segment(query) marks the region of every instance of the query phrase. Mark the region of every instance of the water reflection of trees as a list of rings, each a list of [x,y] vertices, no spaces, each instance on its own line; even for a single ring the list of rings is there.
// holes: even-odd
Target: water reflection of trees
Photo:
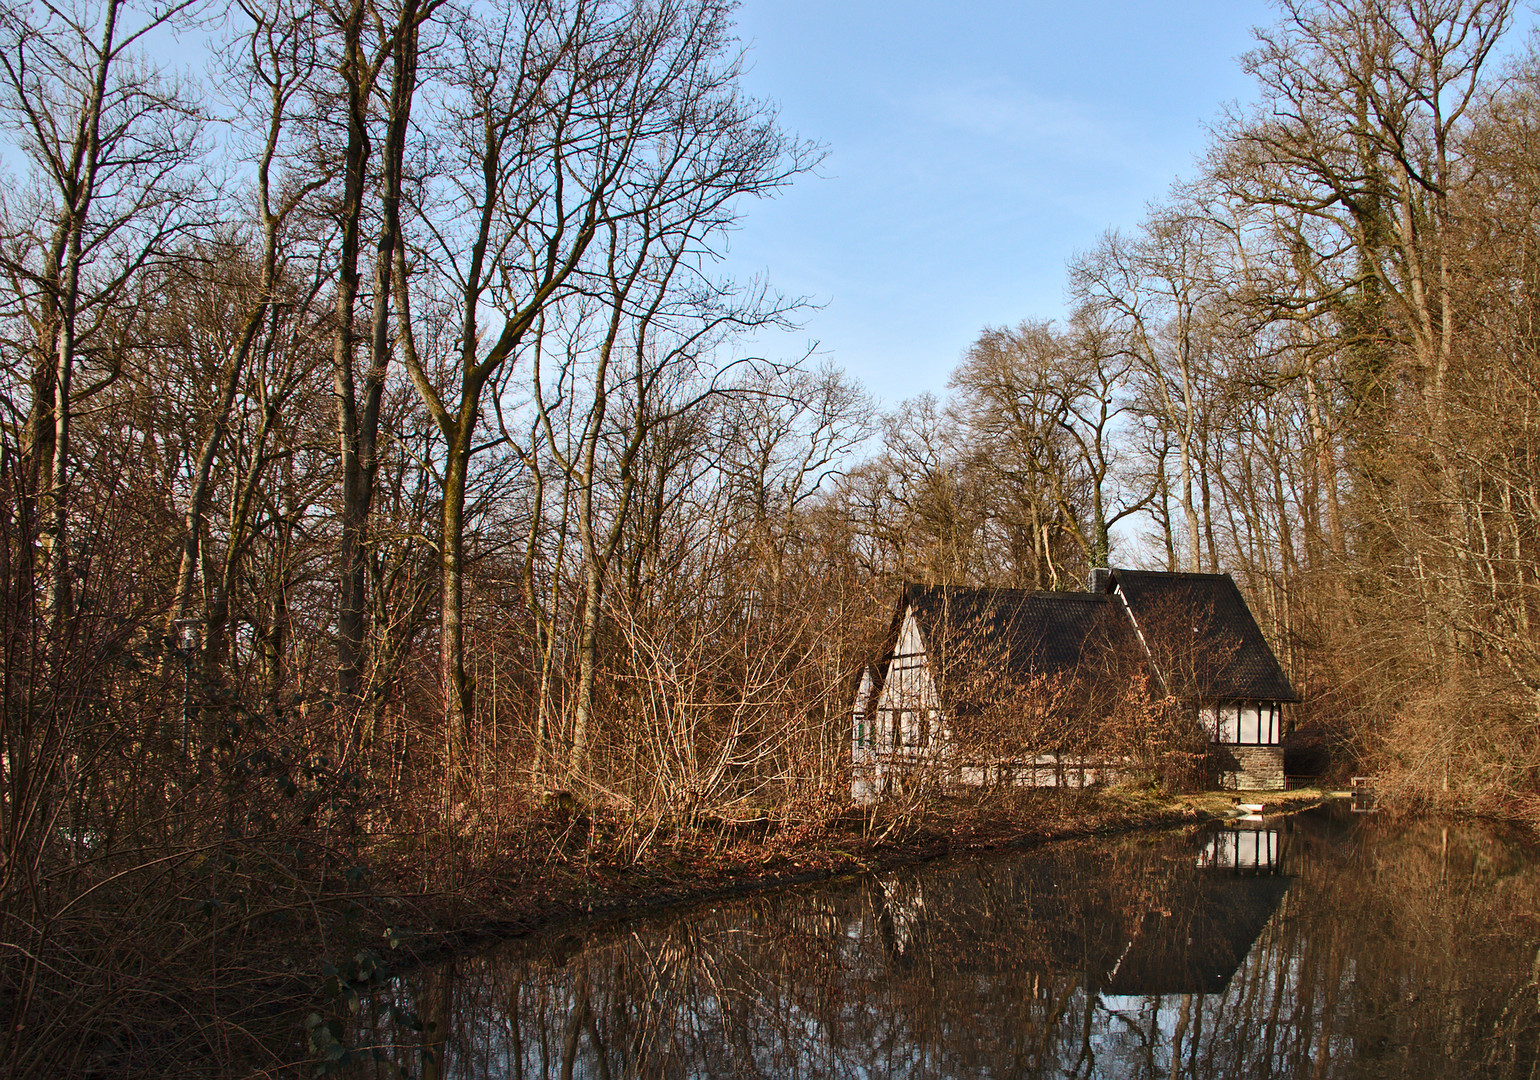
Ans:
[[[799,892],[780,893],[596,931],[585,939],[522,943],[422,974],[401,990],[419,1016],[438,1022],[446,1075],[468,1077],[1163,1076],[1531,1076],[1536,1068],[1539,881],[1529,850],[1487,830],[1347,823],[1325,816],[1280,824],[1281,862],[1237,869],[1203,833],[1059,847],[1049,852],[935,867]]]

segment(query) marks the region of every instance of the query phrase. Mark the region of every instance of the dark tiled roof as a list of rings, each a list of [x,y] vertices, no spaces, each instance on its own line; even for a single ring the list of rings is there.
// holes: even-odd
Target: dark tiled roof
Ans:
[[[938,686],[950,705],[966,704],[956,698],[978,696],[964,688],[974,678],[1022,683],[1036,675],[1073,675],[1109,661],[1114,650],[1135,645],[1126,622],[1108,595],[1023,590],[913,585],[906,585],[887,652],[891,653],[905,609],[913,607],[933,663],[939,668]]]
[[[1111,572],[1110,585],[1115,590],[1120,590],[1149,647],[1157,667],[1186,666],[1196,696],[1204,700],[1300,700],[1260,630],[1236,584],[1228,574],[1169,573],[1118,569]]]
[[[976,704],[1007,683],[1023,684],[1033,676],[1091,674],[1122,662],[1133,652],[1141,653],[1122,605],[1112,595],[908,584],[897,607],[877,679],[879,689],[908,607],[914,607],[941,694],[951,709]],[[1208,701],[1299,700],[1230,575],[1113,570],[1107,587],[1121,590],[1158,671],[1176,693]]]

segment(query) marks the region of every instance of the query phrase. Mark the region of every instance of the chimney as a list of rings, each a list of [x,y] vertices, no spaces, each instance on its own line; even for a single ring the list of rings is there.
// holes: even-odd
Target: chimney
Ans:
[[[1110,569],[1105,567],[1098,567],[1090,570],[1088,578],[1088,585],[1089,591],[1095,594],[1105,593],[1109,591]]]

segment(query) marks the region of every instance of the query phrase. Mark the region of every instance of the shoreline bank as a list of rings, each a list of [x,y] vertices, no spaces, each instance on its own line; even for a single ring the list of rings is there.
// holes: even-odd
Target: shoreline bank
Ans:
[[[848,811],[803,837],[791,829],[713,851],[700,837],[629,863],[595,860],[577,868],[555,866],[530,878],[518,874],[516,887],[527,894],[516,903],[484,897],[484,918],[468,920],[441,912],[437,929],[417,929],[402,961],[413,968],[497,942],[673,908],[757,894],[866,873],[883,872],[952,857],[1037,847],[1062,841],[1210,823],[1237,817],[1239,803],[1261,804],[1266,815],[1298,813],[1342,796],[1323,789],[1262,793],[1205,792],[1190,795],[1158,796],[1124,792],[1024,792],[1018,799],[949,806],[947,799],[923,808],[907,831],[879,835],[865,813]]]

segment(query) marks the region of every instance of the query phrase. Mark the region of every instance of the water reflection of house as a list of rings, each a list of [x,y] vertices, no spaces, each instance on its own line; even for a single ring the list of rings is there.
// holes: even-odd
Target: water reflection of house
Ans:
[[[864,670],[857,692],[852,728],[853,795],[861,802],[875,797],[892,784],[919,774],[961,784],[1008,783],[1034,786],[1080,786],[1113,778],[1121,761],[1095,752],[1096,731],[1080,731],[1085,749],[1069,754],[1031,745],[1037,728],[1053,726],[1053,710],[1102,708],[1109,687],[1126,685],[1131,663],[1147,674],[1158,692],[1180,698],[1209,733],[1223,786],[1274,790],[1283,788],[1284,705],[1299,700],[1230,575],[1149,572],[1117,569],[1094,571],[1089,592],[1079,593],[907,585],[897,605],[881,663]],[[986,746],[957,734],[985,715],[1019,718],[1020,737],[992,729]]]
[[[891,964],[902,971],[927,962],[944,964],[949,971],[987,978],[1017,969],[1025,956],[1036,956],[1045,974],[1073,977],[1090,991],[1115,996],[1219,993],[1229,984],[1283,899],[1291,880],[1281,873],[1284,834],[1278,826],[1266,825],[1258,828],[1224,827],[1209,835],[1166,844],[1137,861],[1108,865],[1086,860],[1083,853],[1047,854],[1012,867],[1006,880],[982,870],[975,881],[932,879],[929,886],[902,874],[882,879],[875,929]]]
[[[898,874],[891,874],[877,880],[883,895],[878,930],[891,959],[899,961],[905,958],[913,946],[926,914],[926,907],[923,887],[915,880]]]
[[[1291,881],[1280,873],[1283,839],[1281,828],[1265,827],[1222,827],[1208,838],[1196,861],[1199,871],[1188,889],[1144,914],[1132,928],[1122,954],[1098,986],[1105,994],[1137,996],[1216,993],[1227,986],[1282,901]]]
[[[1220,827],[1208,840],[1197,862],[1201,868],[1269,872],[1277,871],[1284,837],[1280,827],[1264,825],[1260,827],[1236,826]]]

